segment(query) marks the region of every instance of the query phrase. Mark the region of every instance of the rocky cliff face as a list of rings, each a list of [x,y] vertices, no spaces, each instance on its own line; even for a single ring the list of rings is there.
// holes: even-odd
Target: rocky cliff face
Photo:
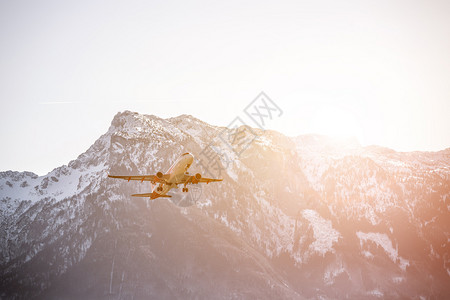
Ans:
[[[108,131],[77,159],[41,177],[29,172],[20,173],[9,171],[0,173],[0,298],[81,299],[218,298],[252,298],[265,299],[415,297],[442,298],[450,296],[449,236],[450,232],[450,151],[401,153],[379,147],[361,147],[354,141],[342,142],[319,136],[286,137],[276,132],[252,129],[255,139],[243,147],[241,143],[220,138],[233,133],[231,129],[215,127],[187,115],[167,119],[127,112],[116,114]],[[130,194],[150,191],[149,183],[119,181],[107,178],[107,174],[153,174],[167,169],[182,152],[191,152],[199,159],[190,169],[191,173],[219,175],[224,182],[192,187],[188,194],[173,189],[173,198],[150,201],[143,198],[131,198]],[[212,154],[218,159],[215,168],[204,160]]]

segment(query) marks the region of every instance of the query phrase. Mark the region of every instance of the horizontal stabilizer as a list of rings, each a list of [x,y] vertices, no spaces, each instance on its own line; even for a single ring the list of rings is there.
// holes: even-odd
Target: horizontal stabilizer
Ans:
[[[133,194],[130,196],[139,197],[150,197],[151,199],[155,199],[160,197],[164,197],[169,198],[173,196],[169,195],[164,195],[154,192],[150,193],[138,194]]]

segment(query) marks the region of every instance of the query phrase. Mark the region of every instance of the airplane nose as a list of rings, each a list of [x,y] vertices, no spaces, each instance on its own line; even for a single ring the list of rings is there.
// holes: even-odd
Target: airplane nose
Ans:
[[[189,154],[189,161],[191,165],[193,161],[194,160],[194,156],[191,154]]]

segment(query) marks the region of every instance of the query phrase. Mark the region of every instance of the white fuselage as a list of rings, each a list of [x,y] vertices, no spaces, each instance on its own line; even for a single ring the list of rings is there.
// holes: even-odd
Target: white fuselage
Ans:
[[[159,194],[164,195],[173,188],[177,188],[177,184],[184,181],[187,175],[185,174],[190,166],[192,165],[194,159],[193,155],[189,153],[185,153],[179,157],[167,171],[164,176],[169,176],[166,179],[167,184],[161,184],[162,191],[157,191],[155,186],[152,190],[152,192],[156,192]]]

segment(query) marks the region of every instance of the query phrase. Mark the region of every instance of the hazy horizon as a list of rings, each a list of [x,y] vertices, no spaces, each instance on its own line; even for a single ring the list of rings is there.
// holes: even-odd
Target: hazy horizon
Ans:
[[[197,1],[188,3],[178,1],[159,3],[140,1],[82,1],[66,3],[55,1],[16,1],[0,3],[0,118],[2,146],[0,160],[0,170],[31,171],[41,175],[76,158],[107,130],[116,112],[127,110],[166,118],[189,114],[213,125],[226,126],[263,90],[283,111],[283,115],[266,127],[290,136],[317,134],[335,136],[356,136],[362,145],[378,145],[400,151],[439,151],[450,147],[450,38],[450,3],[445,1],[386,1],[370,2],[352,1],[338,2],[330,1],[240,2],[214,3]]]

